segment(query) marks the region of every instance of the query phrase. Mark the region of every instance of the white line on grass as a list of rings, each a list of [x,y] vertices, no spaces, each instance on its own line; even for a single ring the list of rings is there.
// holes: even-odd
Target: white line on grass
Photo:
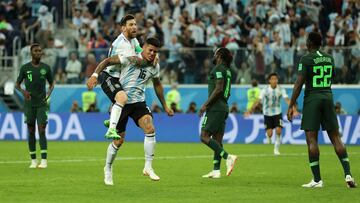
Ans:
[[[96,159],[92,158],[86,159],[50,159],[49,162],[52,163],[70,163],[89,162],[98,162],[106,160],[104,159]],[[156,157],[156,159],[167,160],[188,159],[199,159],[210,158],[214,156],[212,155],[195,155],[191,156],[164,156]],[[272,154],[267,154],[264,153],[260,154],[247,154],[237,155],[241,158],[258,157],[276,157]],[[12,161],[0,160],[0,164],[22,164],[27,163],[30,161],[28,160],[18,160]],[[307,153],[286,153],[281,155],[277,157],[296,157],[307,156]],[[143,157],[118,157],[120,158],[116,158],[116,160],[142,160],[145,158]],[[332,153],[321,153],[321,156],[327,155],[326,156],[330,155],[334,156],[336,154]],[[353,153],[349,153],[349,155],[354,156],[356,156],[360,154],[355,152]]]

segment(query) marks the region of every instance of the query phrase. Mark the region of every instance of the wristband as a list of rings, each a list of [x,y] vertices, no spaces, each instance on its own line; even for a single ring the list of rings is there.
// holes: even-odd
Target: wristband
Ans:
[[[95,72],[91,75],[93,76],[97,78],[98,78],[98,73],[95,73]]]

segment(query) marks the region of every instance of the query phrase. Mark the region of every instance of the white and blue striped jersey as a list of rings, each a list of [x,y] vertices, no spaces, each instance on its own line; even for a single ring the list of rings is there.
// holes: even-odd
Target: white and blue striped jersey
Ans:
[[[126,93],[128,98],[127,104],[130,104],[140,102],[145,102],[145,92],[148,81],[151,79],[160,77],[160,67],[158,63],[156,66],[137,67],[136,65],[130,62],[128,58],[123,56],[119,55],[119,58],[121,62],[121,72],[119,80],[122,87]]]
[[[278,85],[277,85],[275,89],[271,88],[271,86],[269,85],[267,86],[261,90],[259,98],[262,102],[263,114],[267,116],[272,116],[276,115],[281,114],[281,99],[284,98],[284,99],[289,97],[288,96],[284,88],[283,88]]]
[[[108,55],[109,57],[119,55],[126,57],[132,56],[136,56],[140,53],[136,53],[136,51],[135,51],[137,46],[140,46],[138,41],[135,37],[129,41],[123,34],[120,34],[113,42],[109,51]],[[106,72],[113,77],[118,78],[120,77],[120,73],[119,68],[114,65],[112,66],[108,66],[104,71]]]

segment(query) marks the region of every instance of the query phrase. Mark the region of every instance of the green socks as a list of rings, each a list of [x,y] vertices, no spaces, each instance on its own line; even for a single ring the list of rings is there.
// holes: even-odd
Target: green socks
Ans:
[[[47,139],[45,135],[45,132],[41,132],[39,136],[40,147],[41,151],[41,158],[43,159],[47,159]]]
[[[344,172],[345,176],[347,175],[351,175],[350,169],[350,165],[348,155],[346,151],[344,154],[338,156],[339,159],[342,165]]]
[[[320,173],[319,158],[309,158],[310,166],[314,179],[315,182],[319,182],[321,179]]]
[[[36,141],[35,134],[29,134],[28,141],[29,152],[31,159],[36,159]]]
[[[220,156],[221,157],[225,159],[227,159],[228,155],[228,153],[221,147],[217,141],[211,138],[210,139],[210,140],[208,144],[207,145],[216,153],[214,154],[219,154]]]

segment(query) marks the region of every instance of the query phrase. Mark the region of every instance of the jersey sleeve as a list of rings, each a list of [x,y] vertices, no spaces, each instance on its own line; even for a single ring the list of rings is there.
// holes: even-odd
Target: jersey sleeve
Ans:
[[[53,80],[53,75],[50,67],[48,65],[47,67],[47,71],[46,76],[47,80],[51,85],[53,83],[54,79]]]
[[[282,97],[284,98],[288,98],[288,96],[285,89],[283,88],[281,88],[281,91],[280,89]]]
[[[298,65],[298,74],[300,74],[304,76],[305,76],[306,72],[305,67],[306,69],[306,63],[304,55],[302,58],[301,56],[301,58]]]
[[[23,82],[24,76],[24,66],[21,66],[19,74],[16,82],[19,84],[21,84],[22,80]]]
[[[130,62],[129,58],[119,54],[118,57],[120,61],[121,65],[121,67],[124,67],[129,65],[130,63]]]

